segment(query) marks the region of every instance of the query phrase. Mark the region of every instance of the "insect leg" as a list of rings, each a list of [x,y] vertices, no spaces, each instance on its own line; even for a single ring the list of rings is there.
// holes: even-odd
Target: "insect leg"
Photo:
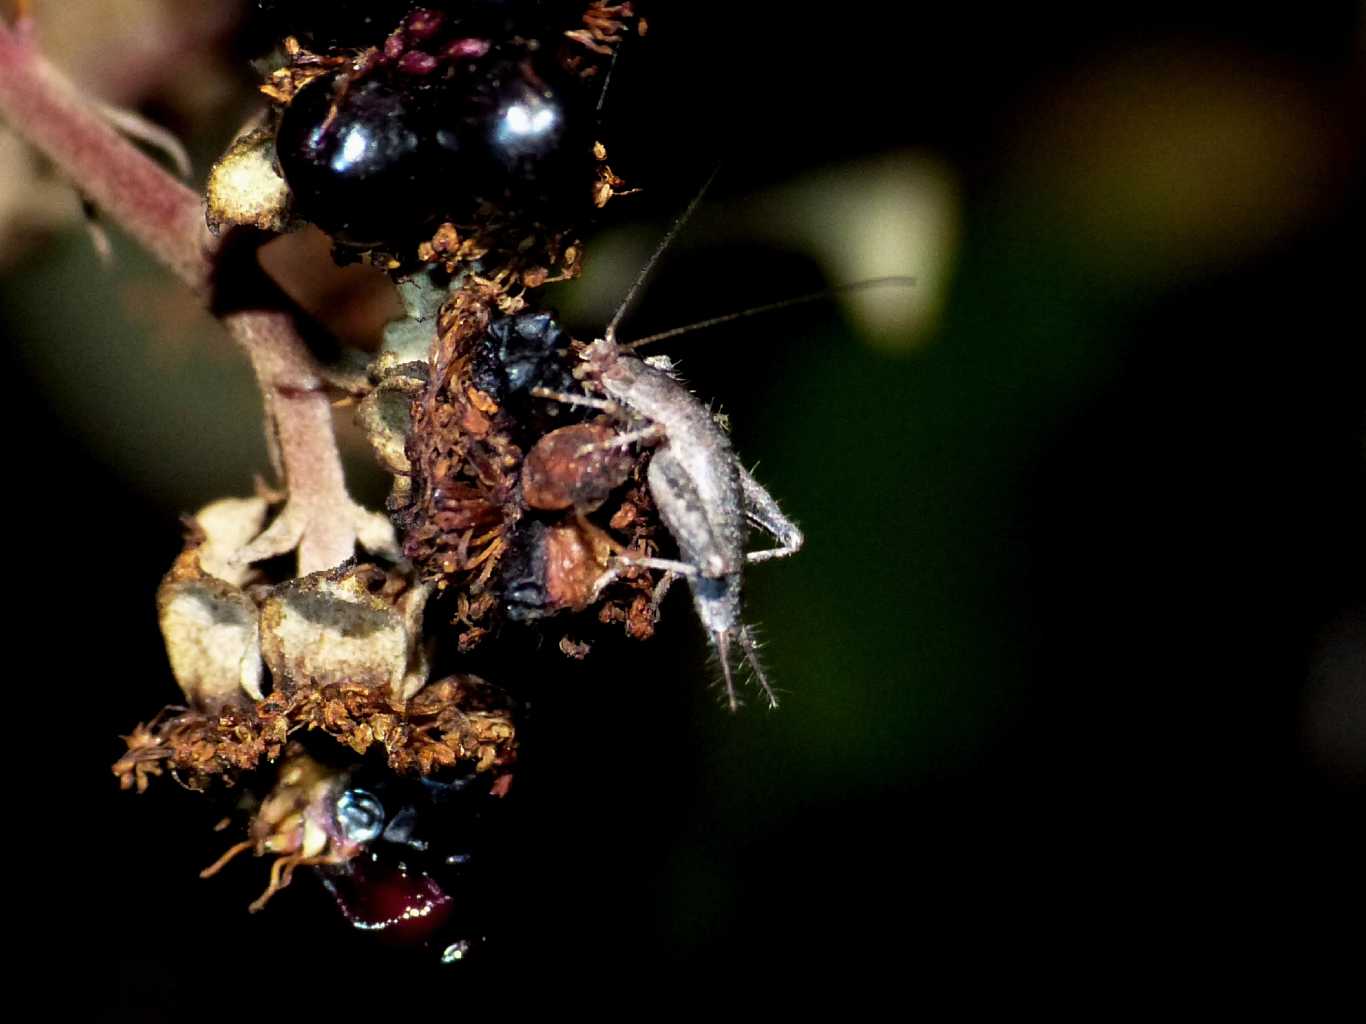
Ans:
[[[701,575],[700,571],[696,566],[672,560],[652,558],[642,558],[625,555],[618,555],[613,559],[613,564],[596,579],[593,585],[592,598],[594,602],[604,589],[619,577],[624,569],[636,566],[661,570],[666,574],[664,580],[656,588],[652,602],[656,610],[666,588],[665,581],[671,583],[673,579],[680,575],[692,578]]]
[[[804,537],[800,529],[782,513],[775,499],[752,476],[744,467],[737,464],[743,495],[746,516],[749,521],[777,540],[779,547],[746,553],[746,562],[755,563],[793,555],[800,550],[804,542]]]
[[[769,702],[770,707],[774,709],[778,708],[778,700],[776,694],[763,670],[758,654],[757,645],[748,626],[741,626],[738,635],[738,640],[755,675]]]
[[[663,600],[673,583],[679,578],[679,574],[671,571],[666,571],[652,593],[651,602],[652,617],[657,621],[659,617],[659,608]]]
[[[597,409],[612,415],[621,417],[622,413],[621,407],[617,403],[584,395],[580,395],[552,390],[542,387],[536,387],[531,390],[531,394],[535,397],[557,401],[567,404]]]
[[[595,593],[599,591],[619,575],[623,569],[635,566],[657,569],[669,574],[694,578],[702,574],[696,566],[675,560],[636,557],[628,555],[617,555],[613,561],[613,565],[601,575],[595,585]]]
[[[656,440],[665,436],[664,430],[655,423],[642,429],[616,435],[610,439],[597,443],[584,445],[575,453],[577,457],[583,457],[597,451],[610,450],[614,448],[625,448],[636,442]]]

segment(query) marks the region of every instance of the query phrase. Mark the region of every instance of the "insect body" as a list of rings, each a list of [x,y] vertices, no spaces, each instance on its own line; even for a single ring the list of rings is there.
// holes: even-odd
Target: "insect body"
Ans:
[[[772,706],[777,706],[777,698],[759,662],[753,633],[741,618],[741,577],[745,564],[795,554],[803,544],[802,531],[781,513],[775,500],[741,465],[726,436],[709,411],[674,374],[666,358],[641,360],[616,343],[609,328],[607,335],[584,348],[576,376],[606,397],[600,399],[544,391],[542,396],[601,409],[622,418],[629,428],[605,444],[616,446],[652,442],[656,445],[647,472],[648,485],[661,517],[677,544],[679,559],[669,560],[621,555],[595,585],[599,591],[627,567],[637,564],[667,572],[660,593],[677,575],[688,579],[698,616],[717,651],[731,708],[737,707],[730,660],[731,646],[738,643]],[[753,524],[777,539],[778,547],[746,553],[746,526]]]

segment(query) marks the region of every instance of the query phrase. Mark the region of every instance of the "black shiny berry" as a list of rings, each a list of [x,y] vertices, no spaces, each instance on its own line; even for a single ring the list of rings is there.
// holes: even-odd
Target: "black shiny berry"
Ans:
[[[347,863],[323,869],[321,877],[342,916],[355,927],[393,943],[428,946],[444,957],[451,951],[460,955],[476,945],[489,928],[489,902],[485,895],[495,874],[501,799],[491,794],[492,777],[468,772],[447,780],[399,778],[376,766],[358,768],[347,788],[339,794],[333,808],[334,823],[343,836],[361,848]]]
[[[306,85],[285,109],[277,132],[276,147],[281,170],[293,193],[295,214],[321,227],[338,241],[357,246],[380,245],[414,235],[439,214],[444,188],[459,187],[444,176],[441,160],[434,161],[428,147],[432,132],[429,104],[403,80],[377,73],[354,79],[335,72]]]
[[[592,117],[586,106],[582,84],[565,75],[552,60],[528,54],[514,57],[497,57],[485,63],[473,81],[465,123],[487,159],[485,198],[494,202],[545,203],[576,208],[590,201],[592,169]]]
[[[497,318],[490,323],[484,339],[475,352],[472,377],[476,385],[502,402],[529,396],[534,387],[562,391],[570,390],[574,383],[565,354],[570,338],[549,311],[528,310],[514,315]]]

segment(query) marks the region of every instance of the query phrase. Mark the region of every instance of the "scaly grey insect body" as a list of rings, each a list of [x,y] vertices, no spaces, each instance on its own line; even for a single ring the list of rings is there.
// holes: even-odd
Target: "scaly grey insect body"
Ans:
[[[777,698],[760,664],[753,634],[741,617],[742,572],[746,564],[794,554],[803,546],[802,531],[781,513],[775,500],[741,465],[726,436],[709,411],[673,373],[666,358],[644,360],[629,354],[610,335],[584,348],[576,375],[607,399],[547,392],[543,396],[601,409],[621,418],[631,428],[608,443],[614,446],[642,442],[656,443],[647,472],[647,483],[662,520],[678,545],[679,560],[640,558],[622,554],[594,587],[599,591],[629,565],[641,565],[667,572],[656,601],[677,575],[688,579],[696,612],[718,654],[731,709],[738,707],[730,661],[731,646],[738,643],[771,705],[777,707]],[[746,553],[745,544],[748,523],[757,526],[777,539],[779,547]]]
[[[633,349],[693,331],[819,299],[838,291],[889,284],[911,284],[910,277],[872,279],[726,314],[622,344],[616,342],[616,330],[647,276],[701,201],[710,177],[667,233],[641,271],[601,337],[584,348],[575,376],[606,397],[600,398],[535,389],[533,395],[603,410],[628,424],[628,430],[604,444],[623,447],[638,442],[656,444],[647,472],[648,487],[663,521],[677,544],[680,557],[677,561],[621,555],[594,585],[596,595],[626,567],[636,564],[666,572],[654,599],[656,604],[678,574],[688,579],[698,616],[719,656],[731,710],[737,707],[729,655],[733,644],[739,644],[771,706],[777,707],[777,697],[761,667],[753,634],[740,615],[743,566],[794,554],[803,546],[803,532],[781,512],[776,501],[744,468],[711,413],[674,374],[667,357],[641,359],[630,353]],[[777,540],[777,547],[746,553],[746,525],[756,526]]]

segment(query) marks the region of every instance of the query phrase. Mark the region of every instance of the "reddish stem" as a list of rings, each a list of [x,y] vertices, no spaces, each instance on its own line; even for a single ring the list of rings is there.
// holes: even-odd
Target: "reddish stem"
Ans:
[[[331,567],[354,554],[356,509],[346,490],[330,414],[316,362],[299,335],[292,317],[281,309],[232,304],[231,281],[220,277],[220,243],[206,228],[201,198],[126,140],[77,89],[33,48],[26,34],[0,22],[0,116],[21,136],[46,155],[80,192],[208,302],[230,311],[219,315],[232,337],[247,353],[264,395],[269,426],[278,445],[289,498],[285,513],[305,523],[299,545],[301,574]]]
[[[13,128],[69,175],[82,193],[194,289],[204,287],[210,266],[200,241],[203,219],[200,197],[127,142],[34,48],[9,27],[0,23],[0,112]]]

